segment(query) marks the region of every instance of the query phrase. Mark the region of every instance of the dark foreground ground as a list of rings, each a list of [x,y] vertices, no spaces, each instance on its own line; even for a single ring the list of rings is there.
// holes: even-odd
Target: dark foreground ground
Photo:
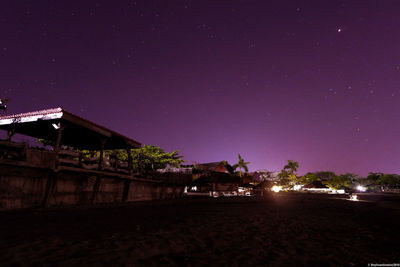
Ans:
[[[90,266],[157,265],[202,266],[206,265],[235,266],[259,265],[266,266],[320,266],[367,265],[367,263],[400,263],[400,197],[384,197],[380,196],[362,197],[370,201],[354,202],[327,195],[288,194],[279,193],[268,199],[258,200],[250,197],[234,198],[197,198],[159,202],[138,203],[121,206],[86,208],[73,208],[0,212],[0,266],[16,265],[28,266],[35,265]]]

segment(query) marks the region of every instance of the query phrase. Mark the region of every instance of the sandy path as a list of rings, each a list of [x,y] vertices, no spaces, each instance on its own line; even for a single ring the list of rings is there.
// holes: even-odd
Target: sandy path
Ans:
[[[87,265],[119,266],[124,265],[170,265],[191,266],[216,265],[225,266],[262,265],[266,266],[321,265],[327,266],[352,265],[371,263],[400,263],[400,229],[399,225],[400,209],[383,207],[375,202],[354,202],[341,199],[333,199],[329,196],[281,194],[267,200],[257,200],[253,198],[224,198],[214,199],[206,198],[147,203],[136,203],[131,205],[108,207],[18,211],[0,213],[0,258],[2,265],[52,265],[57,264],[62,266]]]

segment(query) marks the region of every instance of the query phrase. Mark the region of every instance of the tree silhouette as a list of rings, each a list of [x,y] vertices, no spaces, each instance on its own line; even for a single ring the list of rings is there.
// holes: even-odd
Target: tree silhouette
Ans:
[[[234,166],[232,166],[235,171],[238,167],[239,169],[239,176],[242,177],[242,170],[243,168],[246,173],[248,172],[248,169],[247,165],[251,163],[249,162],[245,162],[241,156],[242,155],[238,154],[238,163],[233,165]]]
[[[290,174],[294,174],[297,170],[299,167],[299,163],[295,161],[291,160],[288,160],[288,163],[285,165],[283,169],[287,171],[289,175]]]

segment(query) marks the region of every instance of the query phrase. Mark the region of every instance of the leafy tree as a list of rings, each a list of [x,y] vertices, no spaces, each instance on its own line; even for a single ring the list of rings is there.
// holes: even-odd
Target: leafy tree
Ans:
[[[400,184],[400,176],[396,174],[385,174],[381,176],[380,176],[378,180],[376,182],[381,185],[395,185]]]
[[[284,186],[285,187],[289,187],[300,183],[301,181],[295,172],[296,172],[299,166],[298,162],[292,160],[288,160],[288,163],[286,164],[278,175],[278,185]]]
[[[242,155],[238,154],[238,163],[233,165],[234,166],[232,166],[235,171],[238,167],[239,169],[239,176],[242,177],[242,168],[247,174],[248,170],[248,169],[247,165],[251,163],[249,162],[245,162],[241,156]]]
[[[321,181],[320,176],[319,178],[316,174],[309,172],[303,176],[301,176],[301,183],[303,184],[307,184],[311,183],[315,181]]]
[[[351,179],[346,175],[338,175],[340,176],[336,176],[332,177],[323,183],[326,185],[331,188],[336,190],[348,188],[349,187],[351,183]]]
[[[346,173],[341,175],[349,179],[351,182],[352,183],[356,182],[358,179],[359,178],[358,175],[351,173]]]
[[[132,149],[130,150],[132,161],[132,168],[139,170],[153,170],[166,168],[168,166],[179,167],[182,162],[184,162],[183,158],[177,153],[180,151],[166,152],[158,146],[150,145],[144,145],[143,147],[136,149]],[[118,151],[117,158],[123,160],[128,160],[128,153],[124,150]]]
[[[322,180],[328,180],[336,176],[337,176],[334,172],[330,171],[320,171],[313,173],[320,178]]]
[[[297,185],[302,184],[302,181],[300,176],[297,176],[297,175],[293,173],[294,174],[289,174],[288,177],[290,185]]]
[[[278,177],[277,184],[284,187],[289,186],[290,182],[289,175],[288,171],[284,169],[282,169],[282,170],[278,175]]]
[[[367,175],[367,180],[371,183],[375,183],[373,184],[377,183],[378,180],[384,175],[383,173],[379,173],[369,172],[368,177]]]

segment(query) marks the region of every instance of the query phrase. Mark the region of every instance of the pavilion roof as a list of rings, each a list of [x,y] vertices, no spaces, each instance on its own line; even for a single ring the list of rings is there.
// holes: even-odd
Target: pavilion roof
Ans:
[[[61,141],[61,145],[66,145],[81,149],[98,150],[100,146],[100,140],[105,139],[105,149],[139,148],[142,144],[127,137],[98,124],[66,111],[61,108],[48,109],[25,113],[4,116],[0,116],[0,129],[7,130],[13,130],[17,133],[37,138],[55,141],[57,137],[57,130],[61,123],[64,128]]]

